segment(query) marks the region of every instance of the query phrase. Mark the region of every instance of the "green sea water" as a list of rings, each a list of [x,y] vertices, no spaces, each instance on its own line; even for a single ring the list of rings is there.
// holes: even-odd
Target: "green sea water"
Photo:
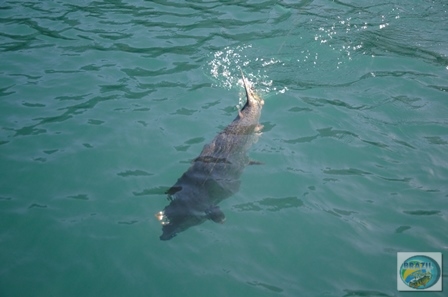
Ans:
[[[0,296],[436,296],[445,296],[446,292],[418,293],[397,292],[397,252],[439,252],[448,256],[448,4],[445,0],[407,1],[333,1],[325,0],[243,1],[58,1],[1,1],[0,12]],[[191,228],[169,241],[160,241],[161,226],[154,215],[168,204],[164,191],[174,184],[206,144],[235,117],[243,97],[239,66],[266,101],[260,118],[265,130],[248,155],[264,165],[246,167],[239,192],[219,205],[227,217],[225,224],[206,223]],[[448,266],[443,264],[442,283],[446,291]]]

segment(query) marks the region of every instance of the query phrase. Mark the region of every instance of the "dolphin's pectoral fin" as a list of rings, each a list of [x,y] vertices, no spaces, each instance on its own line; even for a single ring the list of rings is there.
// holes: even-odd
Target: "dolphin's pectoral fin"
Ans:
[[[208,219],[209,219],[217,223],[224,223],[225,219],[225,217],[224,213],[220,210],[219,206],[215,206],[217,205],[211,207],[205,211]]]
[[[165,194],[172,195],[173,195],[181,190],[183,188],[180,186],[173,186],[165,192],[167,193]]]
[[[259,161],[251,160],[250,159],[248,165],[264,165],[264,163]]]

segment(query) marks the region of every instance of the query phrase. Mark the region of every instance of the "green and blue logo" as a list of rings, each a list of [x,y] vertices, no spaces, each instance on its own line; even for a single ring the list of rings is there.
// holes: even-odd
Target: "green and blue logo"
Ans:
[[[440,284],[441,273],[441,253],[426,253],[409,255],[413,253],[398,253],[401,254],[405,254],[398,258],[398,262],[399,268],[398,273],[402,283],[406,286],[404,290],[430,290],[435,284]],[[440,259],[434,259],[432,254],[440,254]],[[398,285],[398,289],[403,289],[403,286]],[[438,290],[438,287],[433,289]]]

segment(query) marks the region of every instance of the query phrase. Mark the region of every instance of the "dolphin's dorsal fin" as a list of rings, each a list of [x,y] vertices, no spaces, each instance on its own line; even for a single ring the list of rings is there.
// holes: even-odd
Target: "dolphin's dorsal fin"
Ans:
[[[199,156],[192,161],[197,162],[199,162],[198,161],[206,163],[222,163],[231,164],[231,163],[228,159],[224,158],[219,158],[211,156]]]

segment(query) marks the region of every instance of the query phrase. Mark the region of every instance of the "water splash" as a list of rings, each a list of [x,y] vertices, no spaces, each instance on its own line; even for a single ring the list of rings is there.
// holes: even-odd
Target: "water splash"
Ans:
[[[210,74],[215,81],[213,85],[218,87],[222,87],[227,89],[231,89],[238,85],[238,89],[244,86],[241,77],[240,68],[244,71],[246,78],[251,86],[255,88],[257,91],[265,94],[273,92],[277,94],[287,92],[287,86],[280,89],[274,86],[273,80],[269,78],[267,68],[276,66],[277,64],[284,65],[282,61],[276,58],[254,57],[255,52],[251,44],[234,47],[230,46],[210,54],[210,60],[207,64],[206,72]],[[240,94],[240,105],[242,100],[244,96]]]
[[[363,41],[355,37],[359,34],[365,31],[375,31],[383,29],[387,27],[396,20],[400,19],[400,10],[397,8],[392,8],[388,15],[383,14],[377,17],[373,18],[366,17],[365,13],[360,12],[356,15],[348,17],[337,16],[336,20],[332,23],[326,23],[319,26],[318,30],[314,35],[314,40],[322,45],[326,45],[334,51],[340,54],[342,56],[337,57],[337,64],[336,68],[338,69],[344,61],[351,61],[354,54],[357,53],[366,54]],[[302,61],[306,61],[309,55],[302,59]],[[317,64],[315,60],[313,64]]]

